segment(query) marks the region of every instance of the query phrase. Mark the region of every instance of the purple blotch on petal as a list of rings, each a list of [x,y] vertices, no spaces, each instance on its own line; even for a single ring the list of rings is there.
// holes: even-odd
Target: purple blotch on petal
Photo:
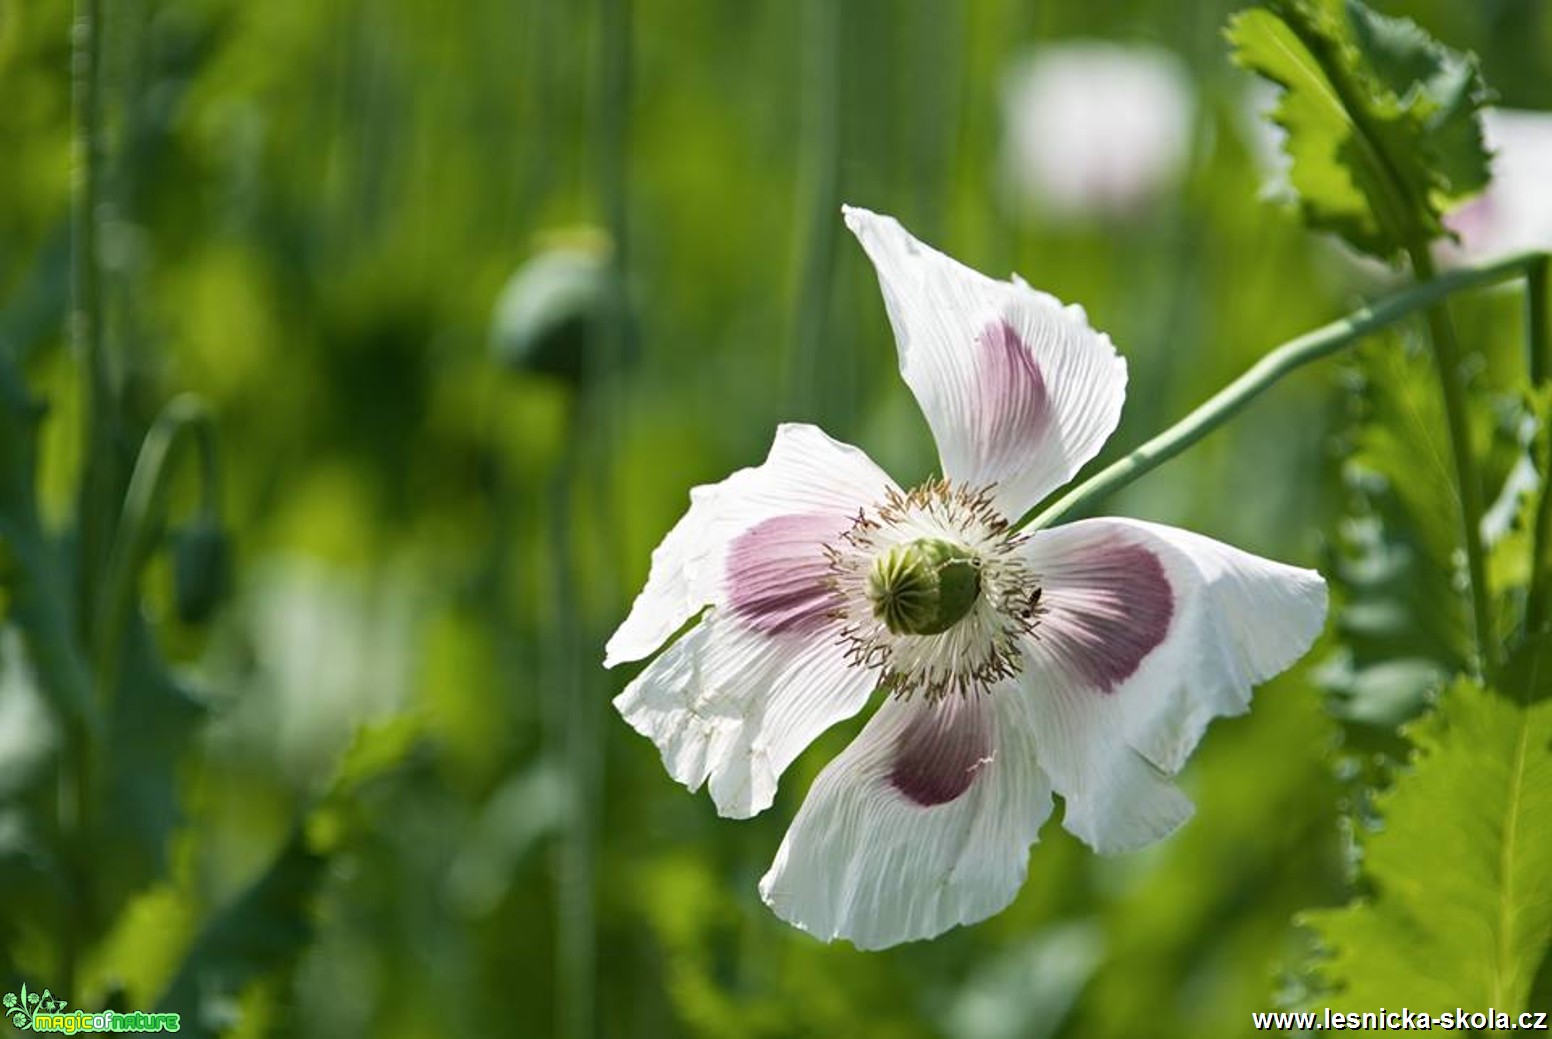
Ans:
[[[1009,452],[1025,452],[1045,435],[1052,419],[1051,404],[1042,372],[1029,347],[1009,321],[1000,319],[987,325],[977,337],[976,382],[976,407],[972,416],[975,434],[983,459],[1005,461],[1001,456]]]
[[[985,704],[955,695],[919,709],[896,740],[888,780],[896,791],[919,806],[930,807],[952,802],[969,790],[982,768],[989,764],[992,756],[992,735]]]
[[[829,569],[823,547],[849,528],[851,521],[847,516],[804,514],[774,517],[755,525],[732,541],[725,563],[730,610],[750,627],[765,634],[814,634],[831,623],[830,612],[837,605],[834,593],[827,584]]]
[[[1062,589],[1045,597],[1046,612],[1037,624],[1036,635],[1069,670],[1086,685],[1108,694],[1135,672],[1149,653],[1164,641],[1174,614],[1174,591],[1159,559],[1151,550],[1115,537],[1084,547],[1080,556],[1062,565]]]

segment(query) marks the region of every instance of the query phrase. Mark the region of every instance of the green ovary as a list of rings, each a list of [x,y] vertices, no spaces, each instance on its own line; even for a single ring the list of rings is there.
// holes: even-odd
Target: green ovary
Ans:
[[[894,634],[934,635],[946,631],[970,612],[980,592],[980,561],[964,548],[944,540],[923,538],[893,547],[876,559],[869,575],[867,591],[875,615]]]

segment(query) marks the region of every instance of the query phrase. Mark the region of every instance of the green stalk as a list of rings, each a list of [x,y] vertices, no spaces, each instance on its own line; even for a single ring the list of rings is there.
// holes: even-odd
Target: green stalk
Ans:
[[[1534,257],[1526,271],[1527,287],[1526,330],[1528,349],[1528,367],[1532,385],[1538,387],[1552,379],[1552,317],[1549,313],[1549,277],[1552,273],[1552,255],[1544,254]]]
[[[1482,677],[1490,681],[1498,665],[1499,655],[1481,529],[1484,510],[1482,479],[1471,444],[1466,390],[1460,372],[1461,352],[1446,304],[1442,300],[1427,310],[1427,319],[1437,374],[1445,406],[1447,425],[1456,478],[1462,538],[1467,559],[1471,607]],[[1419,236],[1409,243],[1408,250],[1416,280],[1422,284],[1435,280],[1436,275],[1426,241]]]
[[[1289,373],[1332,354],[1371,333],[1459,291],[1486,286],[1509,280],[1548,258],[1546,253],[1532,251],[1514,254],[1488,264],[1459,269],[1359,309],[1345,317],[1297,337],[1273,349],[1248,370],[1177,423],[1079,485],[1043,511],[1030,510],[1015,525],[1015,529],[1046,527],[1127,485],[1212,432]]]
[[[139,575],[161,532],[166,495],[171,482],[175,452],[184,440],[192,438],[197,449],[201,474],[201,507],[207,516],[218,515],[220,490],[213,424],[208,411],[198,399],[186,394],[172,400],[163,410],[148,433],[134,467],[109,558],[93,631],[97,634],[92,644],[95,703],[103,718],[109,717],[123,653],[123,640],[136,603]]]
[[[841,5],[830,0],[808,0],[801,9],[804,64],[802,159],[799,211],[803,222],[802,255],[789,364],[789,399],[801,410],[818,407],[819,417],[826,417],[836,395],[826,392],[832,381],[819,378],[819,358],[827,343],[835,251],[840,221],[838,217],[841,135],[839,102]]]
[[[1444,403],[1458,494],[1462,541],[1467,557],[1472,615],[1481,675],[1490,681],[1499,657],[1480,526],[1484,508],[1481,476],[1470,443],[1465,389],[1459,371],[1460,351],[1448,310],[1442,304],[1428,311],[1429,337]],[[1415,280],[1423,284],[1435,278],[1425,221],[1430,211],[1427,199],[1416,196],[1406,180],[1401,176],[1378,131],[1362,90],[1352,81],[1334,44],[1307,21],[1308,14],[1290,7],[1286,22],[1320,65],[1339,102],[1358,133],[1356,139],[1382,172],[1383,190],[1370,197],[1375,216],[1391,240],[1401,245],[1411,263]]]
[[[1548,606],[1552,593],[1552,433],[1544,430],[1542,434],[1548,445],[1548,454],[1532,529],[1532,577],[1527,597],[1525,630],[1528,637],[1552,630],[1552,609]],[[1526,330],[1529,347],[1529,370],[1533,389],[1552,393],[1552,317],[1549,313],[1549,275],[1552,271],[1548,256],[1542,255],[1532,262],[1527,271],[1527,290]]]
[[[585,575],[577,549],[577,501],[590,481],[596,507],[608,515],[615,476],[614,455],[621,370],[630,348],[627,264],[629,255],[628,182],[632,17],[631,0],[598,0],[594,150],[597,197],[612,246],[609,285],[600,311],[589,324],[582,381],[572,402],[566,451],[553,487],[549,528],[559,643],[553,657],[559,667],[555,679],[561,699],[551,706],[553,742],[572,802],[558,851],[556,884],[557,954],[556,1029],[561,1039],[590,1039],[598,1033],[597,879],[601,790],[605,767],[601,713],[606,691],[597,669],[581,668],[579,657],[584,640],[590,640],[580,590]],[[592,543],[607,561],[601,596],[611,602],[618,596],[610,586],[619,542],[596,533]]]
[[[91,607],[110,539],[115,495],[113,461],[116,412],[105,349],[98,225],[103,198],[102,179],[105,152],[102,110],[102,0],[77,0],[73,30],[72,101],[74,136],[70,341],[82,373],[81,406],[84,452],[80,514],[82,549],[80,581],[83,624],[89,627]]]
[[[573,496],[580,474],[581,437],[587,436],[581,403],[573,399],[566,448],[549,485],[545,546],[553,627],[547,640],[544,717],[546,750],[565,780],[569,807],[555,858],[556,964],[555,1018],[557,1039],[586,1039],[594,1033],[593,1017],[596,952],[593,897],[594,877],[590,783],[596,751],[585,739],[588,691],[579,665],[581,634],[576,583],[578,572],[573,520],[576,514]]]
[[[81,557],[78,581],[79,606],[78,621],[88,638],[97,576],[105,552],[112,505],[112,404],[103,339],[97,223],[101,201],[102,131],[102,0],[77,0],[72,31],[72,109],[74,162],[72,169],[70,342],[82,372],[81,408],[85,454],[80,505]],[[98,734],[81,718],[69,723],[70,764],[60,771],[58,818],[66,876],[66,905],[61,947],[61,990],[74,993],[77,967],[90,918],[89,868],[84,836],[88,830]]]
[[[156,540],[176,446],[188,435],[196,438],[203,476],[203,505],[207,513],[215,514],[219,497],[213,431],[205,408],[192,398],[182,396],[169,404],[148,433],[135,467],[106,566],[101,598],[88,616],[93,637],[91,645],[91,691],[86,719],[72,725],[73,769],[61,772],[60,821],[69,890],[66,925],[62,946],[61,991],[74,992],[81,947],[92,916],[90,880],[92,853],[85,845],[93,823],[100,746],[111,715],[123,653],[123,638],[135,604],[138,575]]]

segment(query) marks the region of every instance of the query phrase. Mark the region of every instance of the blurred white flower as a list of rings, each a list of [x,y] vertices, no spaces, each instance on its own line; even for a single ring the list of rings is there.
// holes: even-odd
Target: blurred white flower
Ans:
[[[1074,41],[1040,47],[1013,62],[1004,77],[1002,96],[1004,119],[1004,172],[1017,207],[1056,220],[1094,216],[1131,216],[1178,181],[1190,152],[1195,96],[1189,73],[1177,56],[1156,46]]]
[[[242,748],[272,755],[298,783],[324,776],[362,723],[390,715],[408,703],[418,662],[415,637],[421,602],[411,570],[403,563],[386,563],[367,576],[299,556],[265,560],[247,583],[240,611],[246,622],[244,648],[227,647],[234,658],[223,665],[235,669],[225,684],[250,690],[223,719],[215,734],[220,746],[235,751]]]
[[[1484,138],[1492,153],[1493,180],[1484,192],[1447,215],[1446,224],[1461,237],[1460,244],[1446,247],[1447,256],[1475,260],[1528,248],[1552,249],[1552,113],[1491,108],[1483,113]]]
[[[17,629],[7,626],[0,629],[0,797],[11,794],[32,779],[57,745],[57,730],[41,693],[27,653],[26,645]]]
[[[1029,850],[1060,792],[1066,828],[1100,851],[1132,850],[1162,838],[1190,816],[1192,804],[1171,782],[1213,717],[1245,712],[1253,685],[1293,664],[1323,627],[1326,589],[1318,574],[1272,562],[1183,530],[1125,519],[1092,519],[1021,533],[1011,523],[1080,471],[1116,427],[1125,393],[1126,364],[1083,314],[1022,282],[991,280],[917,240],[891,218],[848,207],[845,219],[875,266],[898,345],[902,373],[934,432],[944,477],[904,491],[863,452],[808,425],[781,425],[766,463],[692,491],[690,508],[654,552],[647,584],[606,647],[606,667],[658,654],[614,702],[627,722],[658,745],[668,772],[693,790],[705,784],[722,815],[747,818],[771,806],[780,775],[823,730],[863,709],[876,689],[887,695],[861,733],[815,780],[759,890],[776,914],[819,937],[879,949],[991,916],[1012,901],[1024,879]]]

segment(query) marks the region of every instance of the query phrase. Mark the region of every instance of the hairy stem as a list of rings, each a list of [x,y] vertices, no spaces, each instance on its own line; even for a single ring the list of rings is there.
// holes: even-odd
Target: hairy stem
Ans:
[[[1485,265],[1462,268],[1361,308],[1343,318],[1299,336],[1273,349],[1252,367],[1174,425],[1088,479],[1041,512],[1029,511],[1015,527],[1040,529],[1086,507],[1106,495],[1124,487],[1206,436],[1291,372],[1334,353],[1365,336],[1458,291],[1490,285],[1515,278],[1538,261],[1546,260],[1546,253],[1524,251]]]
[[[1499,656],[1481,530],[1484,508],[1482,479],[1471,443],[1466,392],[1460,369],[1461,357],[1459,343],[1446,305],[1442,299],[1427,310],[1429,334],[1445,410],[1457,485],[1462,541],[1467,560],[1470,598],[1481,676],[1490,680],[1497,666]],[[1419,236],[1407,248],[1418,283],[1434,282],[1436,275],[1426,242]]]

